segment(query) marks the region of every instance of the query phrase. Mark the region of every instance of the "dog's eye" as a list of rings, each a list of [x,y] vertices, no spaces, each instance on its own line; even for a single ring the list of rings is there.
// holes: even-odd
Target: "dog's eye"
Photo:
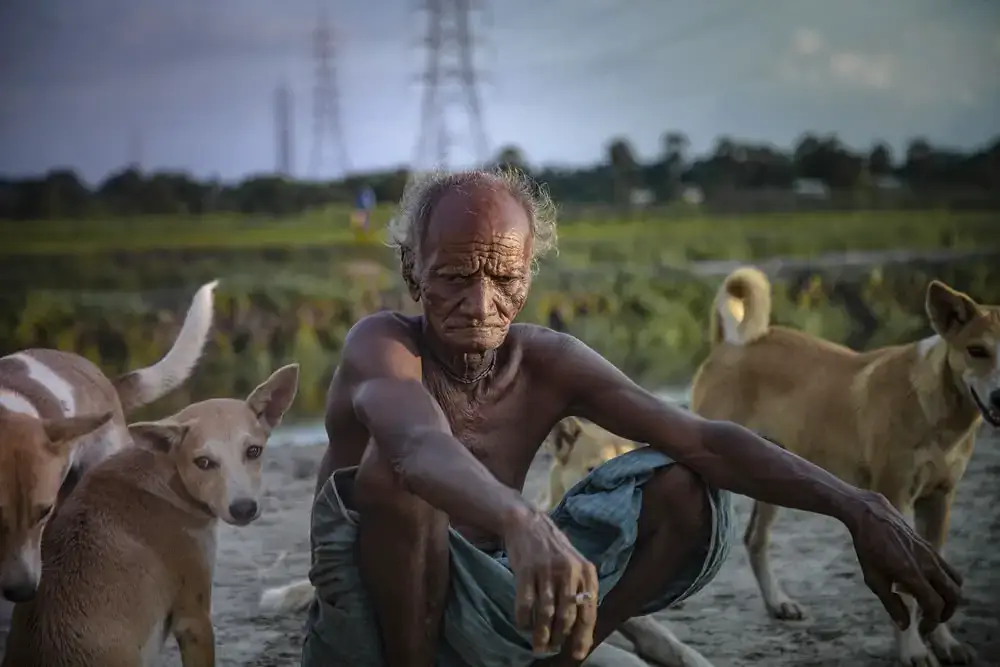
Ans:
[[[201,470],[208,470],[216,465],[209,457],[201,456],[194,459],[194,465]]]
[[[50,516],[53,510],[53,505],[48,505],[38,510],[37,524],[43,521]]]
[[[254,445],[247,448],[246,453],[246,457],[249,459],[256,459],[261,456],[263,451],[262,447]]]
[[[977,359],[984,359],[989,358],[990,354],[988,349],[982,346],[978,345],[974,345],[967,348],[967,352],[970,357]]]

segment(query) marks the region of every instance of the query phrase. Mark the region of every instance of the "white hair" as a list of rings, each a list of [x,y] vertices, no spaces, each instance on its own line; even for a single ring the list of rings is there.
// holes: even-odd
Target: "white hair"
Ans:
[[[549,252],[557,249],[557,233],[556,208],[545,187],[537,184],[522,171],[507,167],[492,170],[475,170],[456,172],[432,172],[414,175],[407,184],[400,202],[398,213],[388,224],[388,245],[397,250],[404,278],[416,282],[422,241],[433,210],[444,194],[452,191],[467,192],[473,186],[508,192],[524,209],[530,220],[532,239],[531,270],[537,271],[537,261]]]

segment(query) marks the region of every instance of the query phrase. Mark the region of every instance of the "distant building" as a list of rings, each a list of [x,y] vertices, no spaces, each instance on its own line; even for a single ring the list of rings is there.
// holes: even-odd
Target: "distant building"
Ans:
[[[636,188],[631,190],[629,197],[629,202],[632,207],[643,208],[647,207],[655,203],[656,199],[654,192],[650,189]]]
[[[798,179],[793,182],[792,190],[796,196],[820,199],[828,199],[830,194],[829,188],[824,182],[818,179]]]

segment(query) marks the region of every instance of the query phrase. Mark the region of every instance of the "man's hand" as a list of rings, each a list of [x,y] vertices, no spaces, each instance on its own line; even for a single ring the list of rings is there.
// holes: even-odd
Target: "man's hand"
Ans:
[[[594,566],[576,550],[562,531],[557,528],[545,513],[531,512],[520,516],[504,529],[504,542],[516,582],[516,621],[524,630],[533,630],[533,650],[538,653],[560,650],[568,637],[573,658],[581,660],[587,657],[592,646],[597,615],[598,577]],[[582,593],[586,599],[578,601],[578,595]]]
[[[916,534],[901,516],[884,497],[876,493],[865,493],[859,506],[849,524],[866,584],[879,598],[900,629],[906,629],[910,622],[909,611],[895,591],[905,592],[915,598],[922,612],[920,631],[925,634],[941,623],[950,619],[960,601],[962,577],[951,568],[929,543]]]

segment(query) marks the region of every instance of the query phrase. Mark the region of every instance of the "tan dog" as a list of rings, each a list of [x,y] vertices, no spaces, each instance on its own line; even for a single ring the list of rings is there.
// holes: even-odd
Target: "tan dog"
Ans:
[[[157,399],[186,381],[202,353],[213,318],[214,281],[198,289],[173,347],[157,364],[125,374],[112,383],[93,363],[77,355],[48,349],[30,349],[0,358],[0,591],[8,601],[19,602],[32,598],[42,572],[39,546],[42,532],[58,499],[64,498],[85,471],[130,442],[124,415]]]
[[[536,507],[545,511],[554,509],[566,492],[596,468],[615,457],[637,448],[637,444],[608,432],[592,423],[571,417],[561,420],[552,431],[542,447],[554,457],[549,472],[548,486],[535,500]]]
[[[860,353],[791,329],[769,326],[771,295],[768,279],[755,268],[740,268],[729,276],[719,290],[711,316],[712,351],[693,379],[692,410],[708,418],[734,421],[767,437],[852,484],[882,493],[903,514],[913,512],[918,532],[939,549],[945,544],[950,507],[973,450],[975,437],[983,419],[995,427],[1000,424],[1000,308],[979,306],[970,298],[935,280],[926,291],[926,311],[935,335],[919,342]],[[780,619],[802,619],[804,610],[783,591],[771,568],[768,557],[769,534],[778,508],[757,502],[744,537],[752,567],[769,614]],[[930,652],[913,621],[905,632],[896,631],[899,660],[910,667],[930,667],[941,661],[969,665],[974,658],[970,649],[957,641],[943,623],[927,636]],[[902,596],[915,615],[913,599]]]
[[[549,472],[549,486],[535,502],[540,510],[551,511],[558,505],[565,493],[603,463],[637,448],[638,444],[615,435],[592,423],[575,418],[568,418],[561,421],[552,431],[544,446],[554,456]],[[629,618],[618,631],[632,642],[636,655],[646,660],[668,667],[712,667],[711,663],[696,651],[679,640],[667,626],[650,616]],[[635,663],[635,658],[628,653],[627,646],[615,641],[613,634],[611,639],[593,652],[586,664],[595,667],[602,665],[624,666]]]
[[[298,365],[280,368],[245,400],[213,399],[191,405],[166,420],[131,424],[128,431],[139,446],[117,453],[91,470],[56,513],[43,538],[43,555],[49,565],[34,600],[16,606],[3,667],[136,667],[152,665],[169,634],[177,639],[184,667],[210,667],[215,664],[211,601],[218,518],[238,527],[254,521],[260,513],[261,459],[267,439],[293,401],[298,386]]]

